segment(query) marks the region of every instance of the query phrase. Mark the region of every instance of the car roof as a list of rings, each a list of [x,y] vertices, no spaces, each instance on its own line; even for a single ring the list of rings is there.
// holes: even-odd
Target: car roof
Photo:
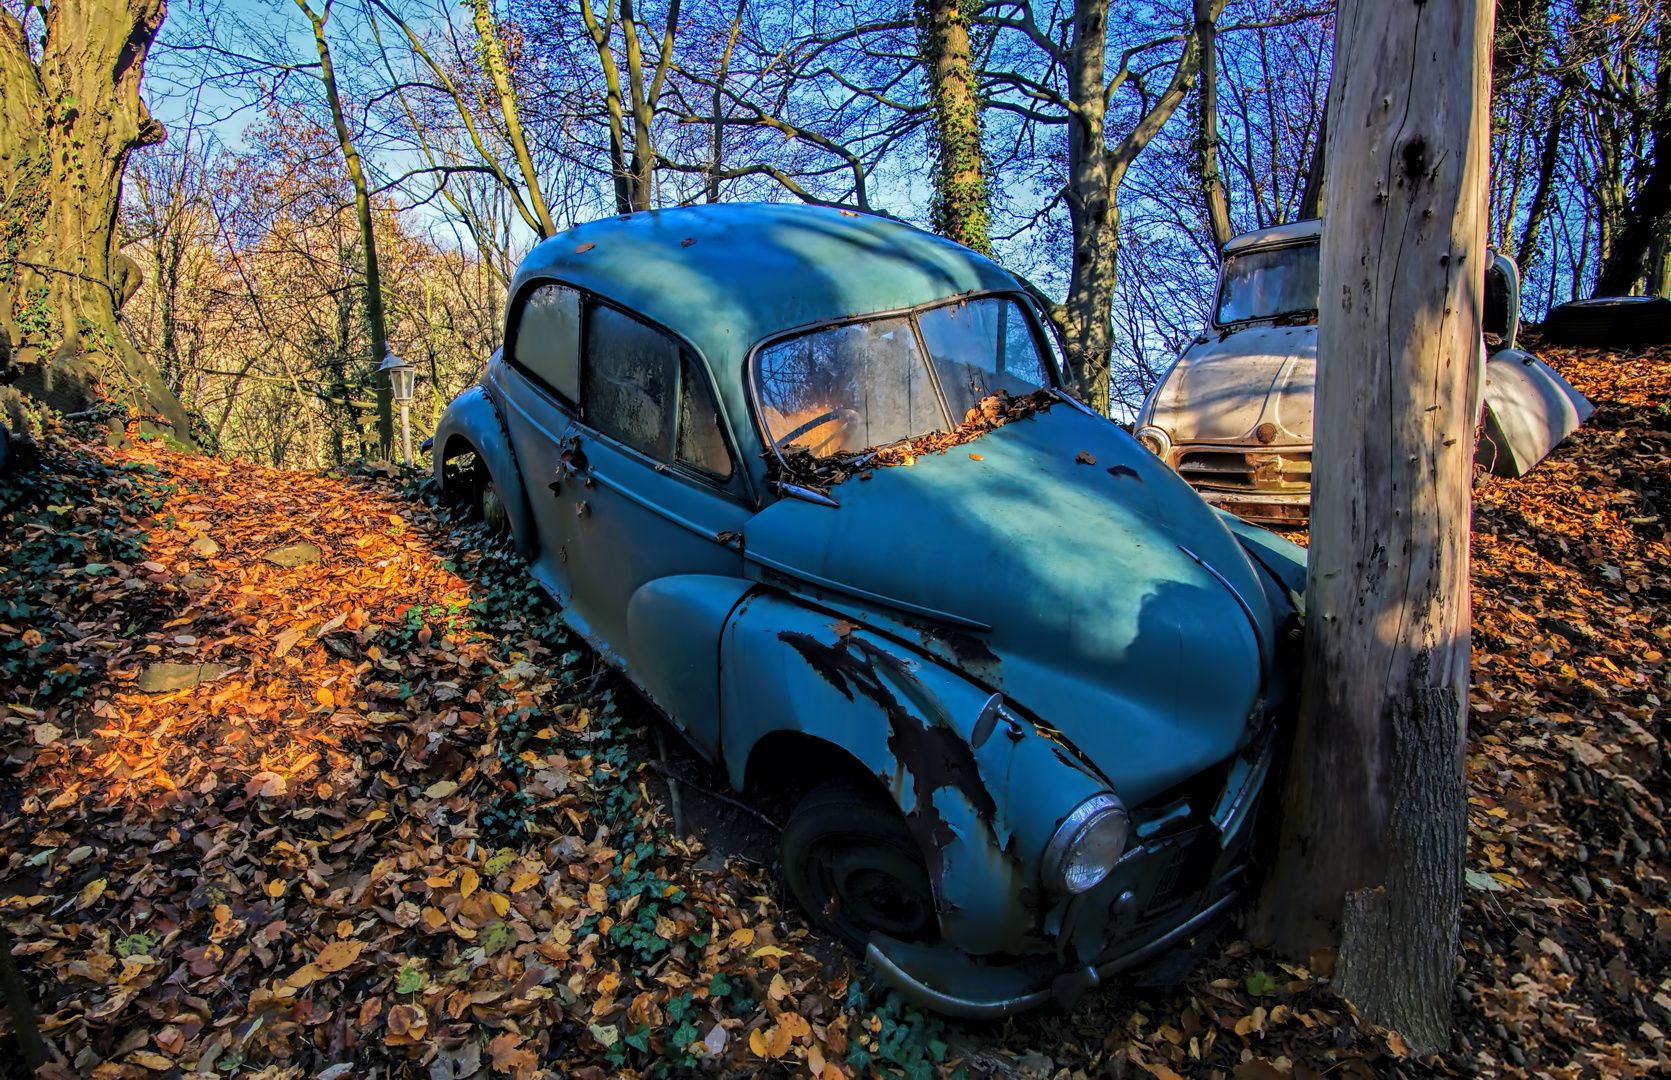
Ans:
[[[555,278],[613,301],[685,337],[703,353],[727,392],[740,382],[726,376],[739,367],[749,348],[762,338],[816,322],[921,305],[973,291],[1019,291],[1016,280],[990,260],[961,245],[882,216],[797,204],[720,203],[619,215],[583,224],[540,242],[523,261],[513,283],[513,297],[530,281]]]
[[[1253,248],[1319,240],[1322,224],[1321,219],[1307,219],[1253,231],[1234,237],[1224,245],[1223,254],[1230,255]]]

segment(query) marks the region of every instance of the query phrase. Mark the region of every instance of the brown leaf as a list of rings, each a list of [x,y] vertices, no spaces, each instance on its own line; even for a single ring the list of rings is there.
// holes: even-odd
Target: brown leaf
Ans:
[[[364,947],[364,943],[356,940],[334,941],[323,948],[314,962],[320,970],[326,973],[334,973],[344,970],[356,961]]]
[[[1076,456],[1075,460],[1079,463],[1089,465],[1095,465],[1097,462],[1097,458],[1088,451],[1082,450]]]

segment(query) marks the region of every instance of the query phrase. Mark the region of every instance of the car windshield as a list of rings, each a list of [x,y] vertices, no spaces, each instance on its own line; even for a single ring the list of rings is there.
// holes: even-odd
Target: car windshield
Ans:
[[[1051,384],[1045,359],[1040,353],[1028,320],[1014,300],[988,296],[932,308],[907,316],[893,316],[818,330],[766,346],[757,355],[754,370],[760,412],[777,449],[801,448],[819,457],[893,443],[951,427],[982,399],[1002,390],[1018,397]]]
[[[1224,266],[1216,321],[1219,325],[1314,312],[1318,309],[1320,284],[1319,245],[1312,243],[1271,249],[1256,250],[1228,257]]]

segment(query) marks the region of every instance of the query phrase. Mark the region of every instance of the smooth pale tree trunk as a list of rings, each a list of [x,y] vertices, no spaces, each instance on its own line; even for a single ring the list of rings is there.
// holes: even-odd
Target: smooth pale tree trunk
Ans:
[[[117,310],[138,284],[138,267],[119,252],[115,230],[123,170],[132,150],[163,141],[163,127],[150,117],[138,94],[144,57],[164,18],[163,0],[62,0],[40,7],[45,31],[33,56],[22,24],[10,11],[0,12],[0,182],[4,204],[0,223],[0,374],[16,365],[17,388],[68,413],[111,402],[137,409],[141,432],[167,435],[194,449],[190,416],[155,368],[132,347],[117,324]]]
[[[1449,1003],[1456,970],[1466,837],[1464,759],[1470,628],[1468,566],[1471,474],[1482,365],[1482,291],[1486,267],[1491,7],[1485,0],[1392,4],[1376,0],[1344,0],[1338,14],[1325,201],[1318,353],[1330,359],[1318,369],[1304,672],[1299,719],[1284,783],[1280,846],[1251,930],[1290,957],[1339,946],[1335,985],[1369,1020],[1399,1030],[1418,1051],[1449,1048]]]
[[[917,15],[920,49],[933,103],[933,141],[937,159],[933,175],[935,191],[931,217],[936,232],[983,254],[991,255],[989,204],[978,87],[971,62],[967,15],[957,0],[919,0]]]
[[[508,137],[534,213],[538,219],[541,238],[554,235],[556,231],[520,121],[520,109],[510,76],[494,15],[488,0],[475,0],[473,11],[473,25],[477,35],[480,60],[498,96],[500,116],[505,124]]]

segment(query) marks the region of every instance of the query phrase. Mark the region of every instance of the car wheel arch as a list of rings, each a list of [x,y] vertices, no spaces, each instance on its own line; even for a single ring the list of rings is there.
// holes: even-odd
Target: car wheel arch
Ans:
[[[465,453],[476,453],[479,467],[484,467],[504,506],[516,550],[525,559],[533,559],[538,546],[538,539],[519,465],[499,411],[484,389],[478,386],[466,391],[449,404],[434,435],[434,473],[437,484],[445,490],[450,483],[456,488],[456,478],[449,481],[446,464]]]

